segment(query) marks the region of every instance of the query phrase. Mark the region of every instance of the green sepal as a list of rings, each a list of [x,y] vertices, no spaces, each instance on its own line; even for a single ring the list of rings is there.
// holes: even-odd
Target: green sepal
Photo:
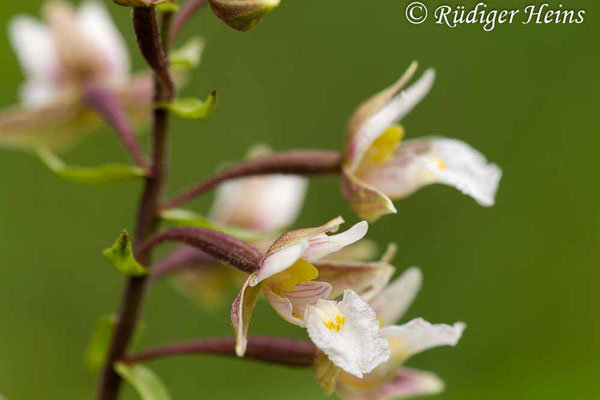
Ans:
[[[171,397],[165,385],[155,373],[146,367],[138,364],[134,365],[130,365],[120,362],[114,365],[115,371],[134,388],[142,400],[171,400]]]
[[[174,13],[178,11],[179,11],[179,5],[174,2],[169,1],[166,1],[158,3],[157,2],[156,7],[157,11],[164,12],[169,12]]]
[[[200,63],[202,54],[204,49],[204,40],[197,36],[192,38],[185,44],[179,48],[172,51],[170,55],[170,62],[171,66],[183,69],[189,69],[197,67]]]
[[[185,98],[177,99],[172,102],[166,103],[157,103],[158,107],[167,109],[179,117],[186,119],[205,119],[209,117],[215,109],[217,102],[217,98],[216,91],[213,91],[205,101],[195,98]]]
[[[105,249],[102,254],[113,267],[119,272],[124,275],[131,276],[141,276],[148,273],[147,269],[136,261],[133,254],[130,237],[127,231],[123,230],[117,240],[113,245],[114,246]]]
[[[265,238],[266,234],[262,232],[228,227],[212,222],[207,218],[190,210],[174,208],[161,211],[160,216],[162,219],[176,225],[185,226],[201,227],[217,231],[239,239],[245,241],[252,241]]]
[[[117,319],[116,315],[112,314],[113,315],[105,315],[99,319],[87,345],[84,357],[86,366],[93,372],[98,372],[102,367],[104,365],[113,334],[116,325]],[[137,325],[133,336],[132,343],[136,343],[144,329],[144,324],[140,321]]]
[[[43,163],[59,177],[79,183],[102,185],[135,180],[142,178],[146,176],[146,170],[142,167],[120,164],[106,164],[94,167],[88,167],[70,166],[64,163],[58,156],[48,149],[44,147],[38,147],[37,153]]]

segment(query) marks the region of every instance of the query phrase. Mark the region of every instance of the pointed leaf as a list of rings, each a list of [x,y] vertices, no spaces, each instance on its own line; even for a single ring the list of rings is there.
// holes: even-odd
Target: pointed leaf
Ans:
[[[142,400],[171,400],[171,397],[166,387],[156,374],[146,367],[141,365],[129,365],[122,363],[116,363],[114,367],[116,372],[136,390]]]
[[[123,230],[117,240],[112,247],[105,249],[102,254],[115,269],[123,275],[134,276],[139,276],[147,274],[148,270],[137,262],[134,257],[130,237],[127,231]]]
[[[204,49],[204,40],[196,36],[191,39],[181,47],[172,51],[170,55],[170,62],[172,66],[185,69],[189,69],[197,67],[200,63],[202,53]],[[173,3],[164,3],[168,5]]]
[[[179,226],[187,226],[200,227],[214,230],[245,241],[253,241],[265,238],[266,234],[262,232],[228,227],[214,223],[206,217],[186,209],[169,209],[161,212],[160,215],[162,219]]]
[[[112,314],[101,317],[97,323],[88,343],[84,356],[86,365],[90,370],[96,372],[100,370],[104,364],[112,338],[113,333],[116,325],[117,319],[116,315]],[[144,324],[140,321],[137,325],[133,336],[132,343],[136,343],[144,329]]]
[[[217,96],[214,90],[205,102],[196,98],[185,98],[177,99],[169,103],[159,103],[158,106],[169,110],[176,115],[185,119],[205,119],[209,117],[215,109],[217,101]]]
[[[135,166],[120,164],[106,164],[94,167],[83,167],[66,165],[58,156],[46,148],[37,148],[38,155],[44,164],[56,174],[62,178],[80,183],[93,184],[108,184],[134,180],[141,178],[146,176],[146,172],[143,168]]]

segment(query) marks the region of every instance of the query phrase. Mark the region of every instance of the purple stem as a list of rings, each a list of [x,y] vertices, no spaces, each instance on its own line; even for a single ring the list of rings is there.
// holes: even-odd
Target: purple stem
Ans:
[[[110,90],[102,86],[95,84],[88,84],[85,88],[84,96],[87,103],[101,114],[107,122],[111,124],[117,133],[120,139],[136,163],[150,172],[151,166],[146,156],[140,148],[138,142],[130,125],[126,114],[117,96]]]
[[[207,0],[189,0],[184,4],[180,10],[176,15],[171,27],[169,34],[170,38],[170,42],[173,43],[181,31],[183,27],[200,8],[207,4]]]
[[[214,258],[201,251],[187,245],[183,245],[172,251],[154,265],[151,271],[151,279],[153,282],[176,270],[177,270],[194,265],[205,265],[219,263]]]
[[[256,175],[279,174],[308,175],[308,176],[334,174],[339,174],[341,170],[342,154],[336,151],[316,150],[298,150],[271,154],[241,162],[216,173],[199,184],[176,196],[162,205],[162,210],[180,206],[213,189],[225,181],[237,178]]]
[[[137,260],[144,260],[151,251],[159,244],[169,241],[174,241],[187,244],[196,248],[220,261],[231,265],[247,273],[252,273],[258,269],[263,256],[262,253],[250,245],[240,240],[222,233],[205,228],[195,227],[180,227],[164,231],[156,235],[143,244],[136,253]]]
[[[277,337],[249,337],[247,349],[244,358],[249,358],[267,362],[299,367],[306,367],[311,365],[315,357],[316,347],[310,342]],[[123,359],[124,363],[136,363],[174,356],[204,354],[215,354],[235,357],[235,338],[226,337],[202,340],[179,344],[171,345],[138,353]]]

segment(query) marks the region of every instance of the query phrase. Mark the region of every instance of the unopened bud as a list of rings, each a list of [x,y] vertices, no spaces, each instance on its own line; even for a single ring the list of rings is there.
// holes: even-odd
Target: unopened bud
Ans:
[[[209,0],[211,8],[215,15],[231,27],[240,31],[246,31],[251,29],[256,26],[263,17],[271,12],[276,7],[280,4],[280,0]]]

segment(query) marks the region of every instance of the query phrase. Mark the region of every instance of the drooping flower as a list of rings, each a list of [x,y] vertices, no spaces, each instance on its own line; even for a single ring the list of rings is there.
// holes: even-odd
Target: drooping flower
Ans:
[[[26,76],[26,81],[20,89],[21,105],[0,112],[0,145],[22,148],[41,145],[56,149],[70,145],[83,134],[98,127],[101,119],[85,101],[85,85],[98,85],[112,91],[134,122],[147,119],[149,115],[152,89],[151,75],[130,76],[130,62],[125,43],[103,5],[94,1],[86,1],[77,11],[68,3],[60,1],[50,1],[44,7],[44,24],[28,16],[17,16],[9,26],[10,39]]]
[[[342,177],[343,192],[357,213],[364,219],[374,220],[383,215],[397,212],[391,200],[408,196],[427,184],[440,183],[452,186],[473,198],[483,206],[492,206],[501,174],[500,168],[487,162],[484,156],[467,144],[458,140],[439,137],[426,137],[403,142],[404,130],[398,123],[423,99],[432,87],[435,74],[430,68],[411,86],[401,91],[417,70],[414,63],[397,82],[361,104],[350,119],[348,130],[348,141],[344,157]]]
[[[431,372],[420,371],[404,367],[404,362],[413,355],[434,347],[448,345],[453,346],[457,344],[465,327],[463,323],[457,323],[453,325],[439,324],[431,324],[420,317],[402,325],[391,325],[406,312],[421,286],[422,276],[418,268],[412,267],[373,298],[369,302],[382,326],[381,333],[388,342],[390,353],[389,360],[381,364],[370,373],[360,378],[338,370],[328,360],[321,358],[317,360],[316,368],[317,378],[323,387],[329,391],[335,390],[344,400],[389,400],[442,392],[443,388],[443,381]]]
[[[323,261],[324,269],[329,269],[328,278],[344,288],[342,302],[329,300],[334,289],[331,283],[319,279],[319,260],[363,238],[368,228],[366,221],[359,222],[347,231],[334,235],[326,234],[337,231],[343,220],[339,217],[320,227],[301,229],[284,234],[272,244],[262,260],[259,270],[248,278],[232,307],[231,317],[237,337],[236,353],[240,356],[244,354],[247,341],[247,331],[256,301],[261,290],[274,309],[284,320],[307,329],[314,342],[335,364],[352,374],[360,377],[388,358],[387,344],[381,337],[375,315],[366,302],[350,289],[353,283],[366,292],[370,287],[362,282],[367,281],[374,285],[389,278],[391,274],[385,259],[377,263],[352,264],[339,261]],[[356,277],[345,280],[332,270],[336,268]]]

